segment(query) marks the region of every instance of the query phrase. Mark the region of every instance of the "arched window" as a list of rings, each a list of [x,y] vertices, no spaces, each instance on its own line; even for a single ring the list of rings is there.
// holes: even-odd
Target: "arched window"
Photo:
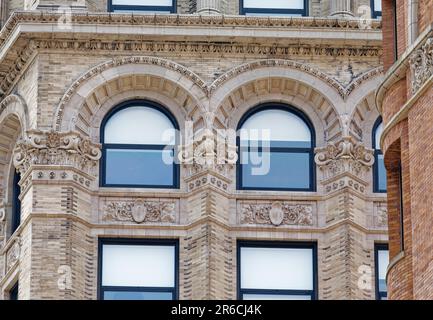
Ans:
[[[238,127],[239,132],[238,143],[238,149],[240,154],[237,167],[238,189],[255,190],[315,191],[315,180],[314,157],[315,136],[313,126],[306,116],[293,107],[281,104],[272,103],[256,107],[247,113],[241,120]]]
[[[376,121],[373,127],[372,140],[375,157],[375,162],[373,168],[373,192],[386,192],[387,188],[386,172],[384,162],[384,156],[380,148],[380,139],[382,134],[383,128],[383,124],[382,119],[380,116]]]
[[[101,186],[108,186],[160,188],[177,188],[179,183],[179,169],[174,160],[175,154],[177,122],[171,114],[163,107],[153,102],[141,100],[136,100],[124,103],[116,107],[106,116],[101,127],[101,139],[103,146],[103,155],[101,169]]]
[[[11,226],[11,235],[15,232],[20,225],[21,221],[21,202],[19,198],[21,190],[20,186],[19,185],[20,177],[19,173],[15,172],[13,177],[12,194],[12,205]]]

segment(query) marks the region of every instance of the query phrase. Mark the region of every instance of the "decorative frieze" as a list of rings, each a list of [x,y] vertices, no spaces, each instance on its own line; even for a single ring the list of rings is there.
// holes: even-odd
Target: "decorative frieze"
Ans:
[[[343,136],[339,141],[335,142],[330,141],[326,147],[316,148],[315,153],[316,151],[315,162],[319,167],[323,174],[323,181],[345,172],[348,172],[362,178],[364,172],[368,171],[375,161],[374,156],[374,150],[367,148],[358,142],[353,137],[347,136]]]
[[[387,206],[386,202],[375,202],[374,205],[374,226],[380,228],[387,228],[388,226],[388,221]]]
[[[130,40],[126,41],[114,40],[116,41],[96,40],[65,40],[47,39],[47,40],[34,40],[36,48],[41,49],[78,51],[100,51],[119,52],[124,51],[138,54],[171,53],[176,52],[185,55],[207,54],[230,55],[244,55],[246,54],[257,57],[288,58],[296,56],[306,57],[311,56],[334,57],[350,56],[353,57],[380,57],[382,54],[382,49],[376,46],[349,47],[325,45],[293,44],[288,45],[274,44],[269,45],[256,43],[242,43],[212,42],[213,43],[192,41],[185,42],[171,41],[136,41]]]
[[[239,224],[264,225],[272,225],[276,226],[285,225],[312,226],[314,223],[314,205],[310,203],[282,202],[278,201],[272,202],[246,201],[241,201],[238,206],[239,214]]]
[[[414,51],[410,58],[410,64],[412,76],[412,93],[415,94],[429,78],[433,76],[433,37],[429,37],[425,42],[420,48]]]
[[[107,199],[103,205],[102,222],[122,222],[140,224],[165,223],[172,224],[177,222],[178,214],[178,200],[162,199],[143,199],[127,200],[119,199],[113,200]]]
[[[10,270],[18,263],[20,255],[20,238],[16,238],[14,242],[9,248],[6,253],[6,273]]]
[[[75,132],[40,131],[32,130],[27,133],[27,137],[18,142],[14,150],[14,164],[17,169],[22,175],[27,172],[32,165],[63,166],[71,166],[91,175],[97,176],[96,171],[101,154],[100,145],[92,143],[89,138],[83,137],[79,134]]]

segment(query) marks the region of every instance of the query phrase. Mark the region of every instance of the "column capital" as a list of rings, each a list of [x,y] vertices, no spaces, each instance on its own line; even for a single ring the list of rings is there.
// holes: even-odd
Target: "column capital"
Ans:
[[[73,167],[91,176],[97,176],[98,161],[102,156],[101,145],[91,142],[88,137],[84,137],[80,134],[72,131],[67,132],[31,130],[26,133],[26,137],[20,140],[17,144],[13,152],[13,163],[22,176],[33,166],[66,166]]]

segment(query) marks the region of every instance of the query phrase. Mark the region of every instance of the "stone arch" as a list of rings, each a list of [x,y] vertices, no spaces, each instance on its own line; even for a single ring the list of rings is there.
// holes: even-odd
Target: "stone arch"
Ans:
[[[347,102],[348,108],[353,108],[347,112],[350,116],[350,122],[349,126],[350,134],[359,141],[362,141],[366,147],[371,147],[372,143],[371,139],[373,126],[380,114],[377,108],[375,98],[375,91],[382,79],[382,75],[378,73],[371,78],[363,82],[356,87]]]
[[[92,136],[96,122],[101,120],[101,110],[106,110],[125,99],[140,98],[147,99],[149,94],[158,102],[171,100],[168,107],[175,116],[181,116],[185,118],[178,118],[179,124],[185,119],[197,121],[205,111],[204,103],[207,99],[207,87],[204,81],[186,68],[174,62],[154,57],[131,57],[118,60],[111,60],[95,67],[76,80],[63,97],[56,110],[53,126],[57,131],[75,130],[87,136]]]
[[[342,93],[343,88],[335,81],[321,73],[301,64],[284,60],[265,60],[242,66],[228,72],[226,76],[221,77],[225,80],[219,79],[211,86],[214,91],[210,101],[210,106],[216,106],[213,111],[215,115],[214,126],[218,128],[233,127],[235,121],[249,108],[260,103],[276,101],[291,104],[303,111],[308,115],[315,126],[317,133],[326,133],[321,137],[317,136],[317,143],[321,144],[328,140],[336,140],[341,133],[341,126],[339,114],[343,112],[345,108]],[[323,81],[324,77],[329,81]]]
[[[13,181],[13,174],[15,169],[13,163],[13,150],[16,143],[19,139],[25,136],[25,133],[28,128],[27,108],[25,102],[17,95],[13,94],[6,97],[0,104],[0,201],[3,205],[1,210],[3,217],[0,216],[0,223],[1,220],[5,221],[9,215],[11,208],[12,185]]]

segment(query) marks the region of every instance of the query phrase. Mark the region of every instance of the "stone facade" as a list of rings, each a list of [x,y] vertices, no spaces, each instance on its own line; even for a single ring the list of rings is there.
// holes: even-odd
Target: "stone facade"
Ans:
[[[432,146],[429,138],[432,134],[430,125],[433,114],[430,109],[433,101],[433,54],[433,3],[429,1],[393,1],[385,0],[383,4],[384,62],[386,73],[376,95],[377,105],[383,116],[385,126],[381,143],[385,156],[388,180],[388,195],[390,264],[388,269],[387,278],[390,299],[433,299],[432,243],[430,232],[432,226],[431,209],[431,187],[430,178],[432,173],[431,164]]]
[[[48,1],[40,0],[32,4],[12,0],[7,10],[26,9],[12,14],[0,33],[0,192],[3,210],[0,221],[0,297],[7,299],[9,289],[19,279],[19,299],[97,299],[98,238],[146,238],[179,239],[179,299],[236,299],[236,240],[316,241],[318,248],[318,299],[374,299],[374,244],[387,242],[386,194],[373,192],[373,172],[372,128],[379,115],[374,97],[375,88],[383,81],[381,20],[373,20],[367,29],[356,17],[358,1],[352,1],[351,15],[327,17],[331,10],[330,1],[310,1],[310,17],[239,17],[238,1],[178,1],[178,15],[151,15],[107,14],[105,1],[63,1],[68,5],[76,4],[67,17]],[[171,111],[184,133],[186,121],[192,121],[194,130],[234,129],[247,110],[261,103],[274,102],[290,104],[304,112],[314,125],[316,136],[316,192],[269,191],[265,192],[236,190],[236,165],[196,164],[185,163],[180,166],[180,189],[100,188],[101,123],[106,114],[119,103],[138,98],[156,101]],[[21,173],[21,226],[10,235],[11,179],[14,167]],[[199,9],[211,15],[194,14]],[[191,147],[200,152],[201,143]]]

